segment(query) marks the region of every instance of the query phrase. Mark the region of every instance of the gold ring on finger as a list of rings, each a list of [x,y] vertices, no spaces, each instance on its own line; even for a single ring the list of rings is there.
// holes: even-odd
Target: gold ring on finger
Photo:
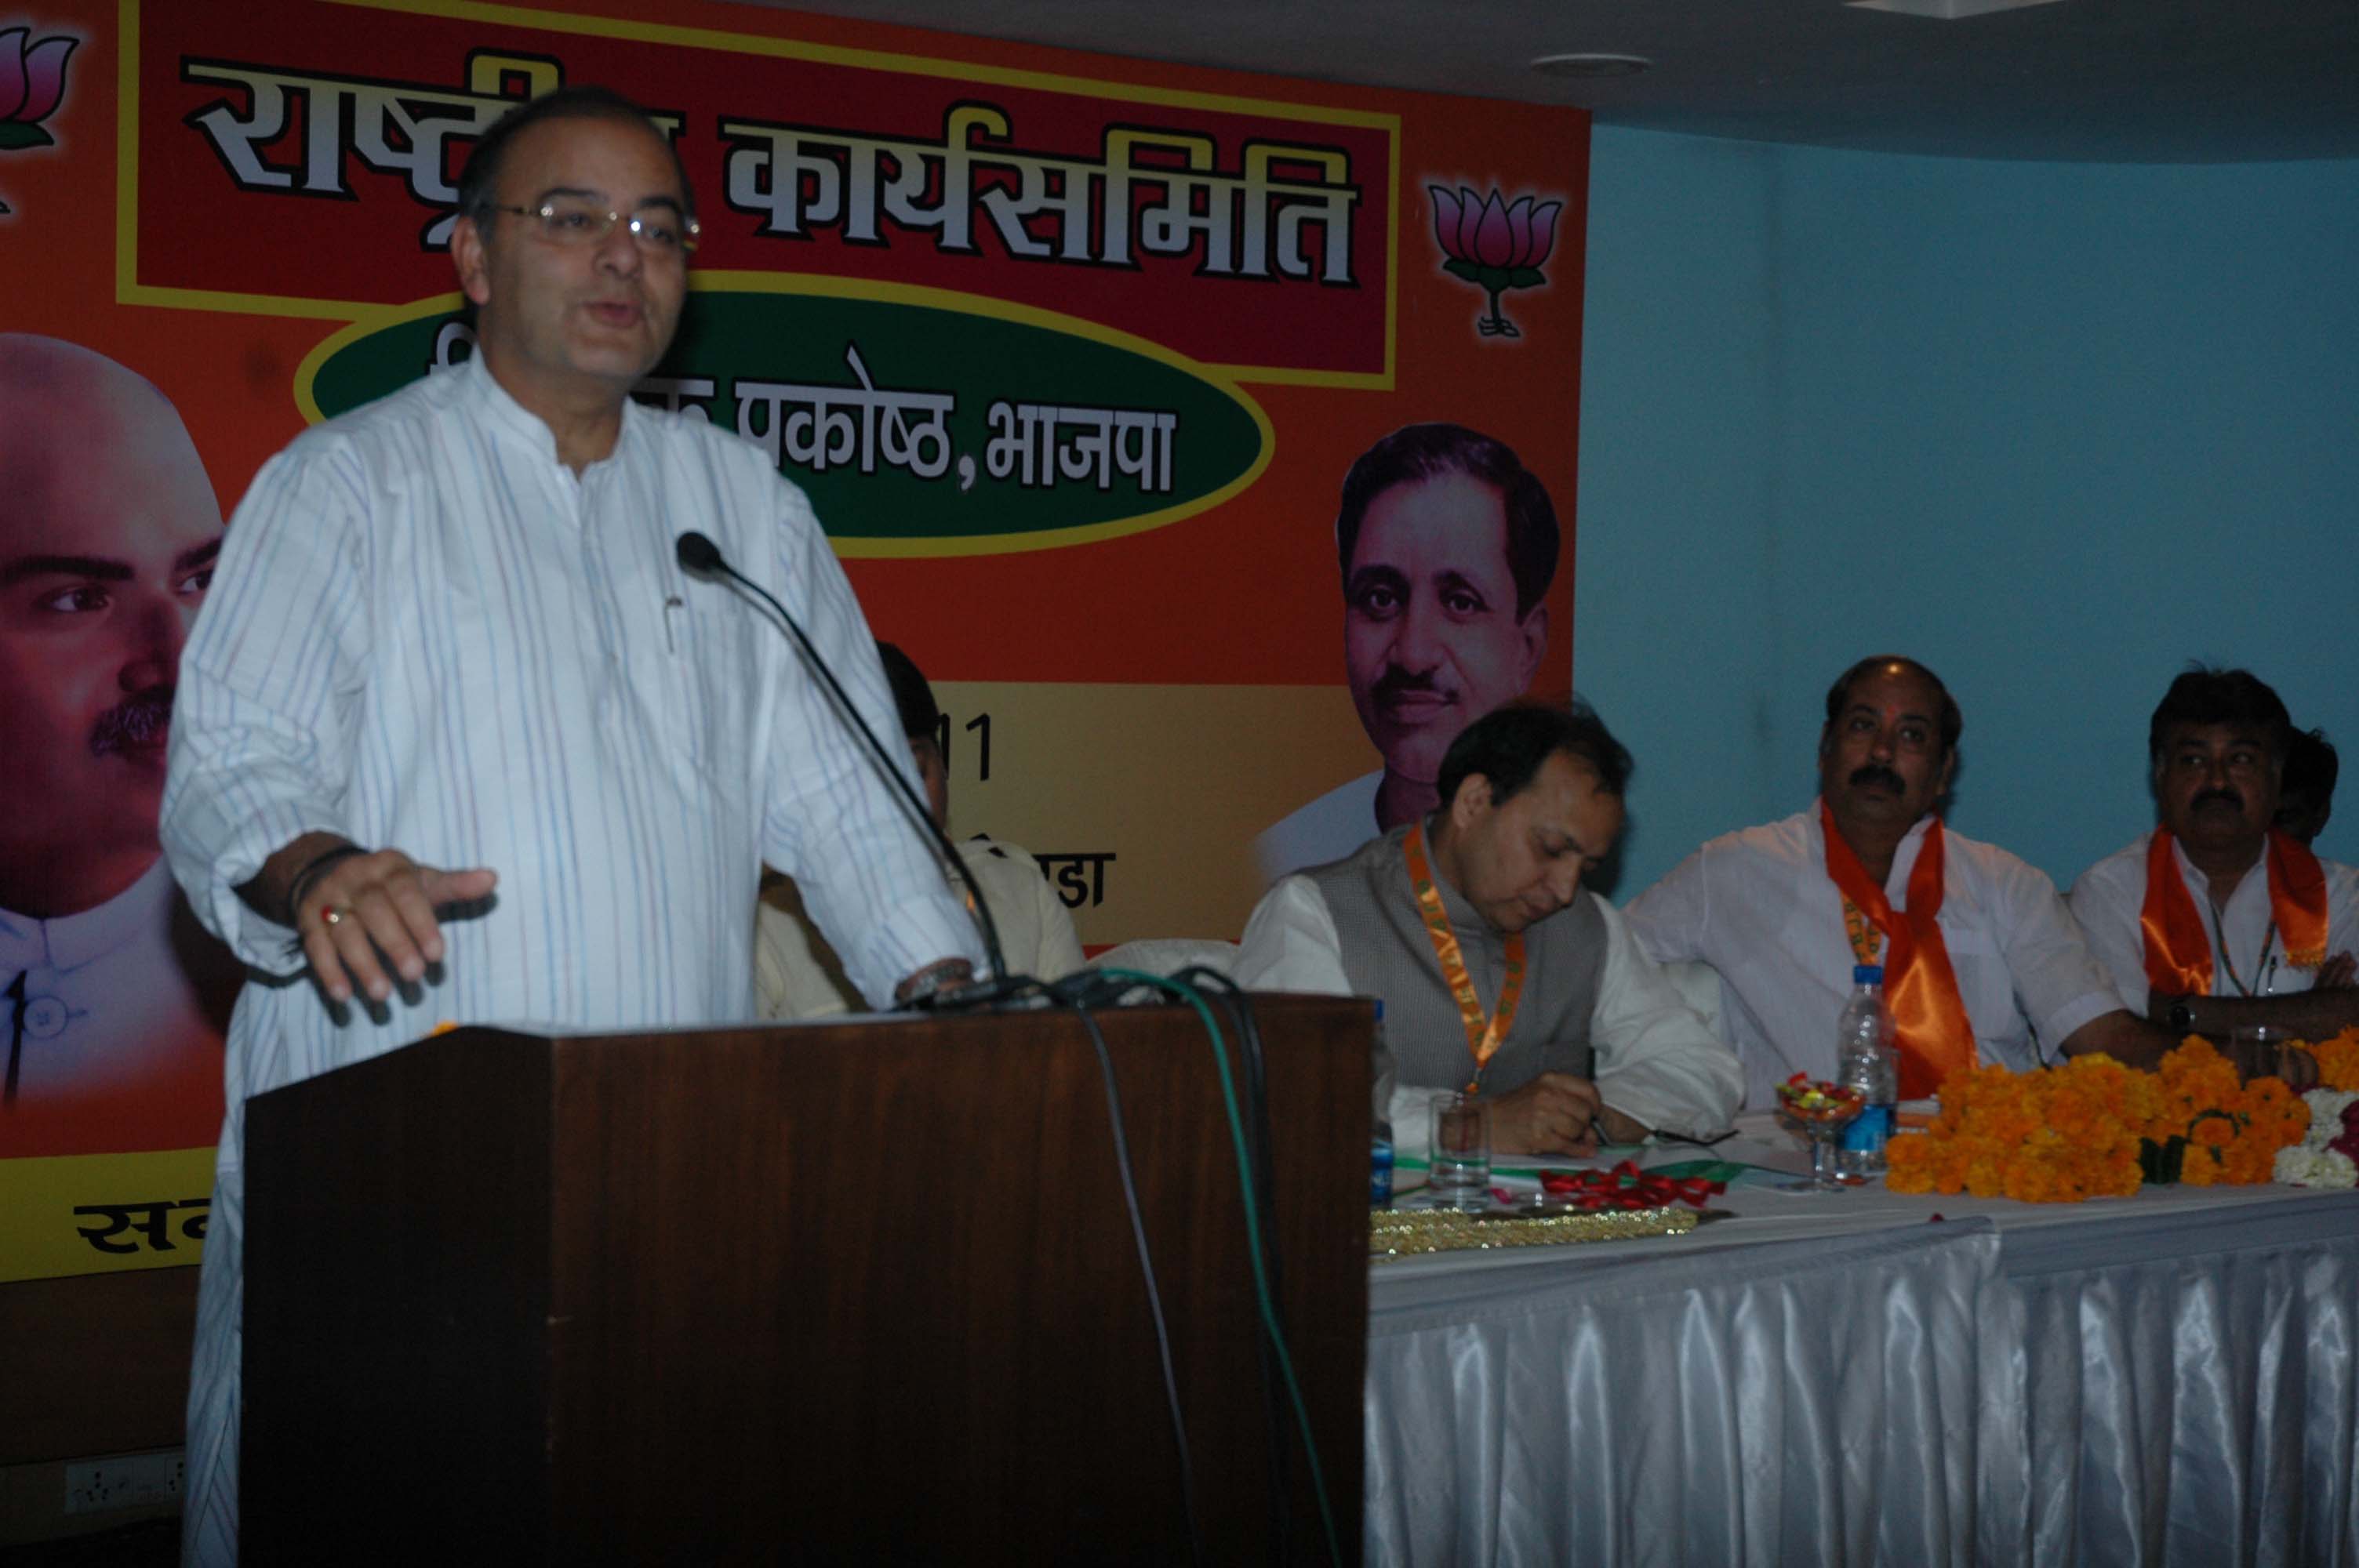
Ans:
[[[331,927],[337,925],[348,917],[349,911],[340,907],[331,906],[322,910],[321,920],[324,925]]]

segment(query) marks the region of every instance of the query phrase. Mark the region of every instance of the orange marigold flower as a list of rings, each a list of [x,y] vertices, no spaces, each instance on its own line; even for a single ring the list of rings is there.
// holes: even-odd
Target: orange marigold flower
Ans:
[[[2005,1173],[2003,1182],[2003,1195],[2022,1202],[2048,1202],[2058,1196],[2048,1167],[2044,1162],[2025,1161],[2011,1164]]]
[[[2203,1114],[2192,1120],[2187,1132],[2191,1145],[2201,1145],[2216,1152],[2226,1148],[2236,1137],[2237,1130],[2234,1121],[2225,1114],[2214,1111]]]
[[[1893,1138],[1886,1148],[1887,1172],[1886,1184],[1889,1191],[1917,1194],[1928,1193],[1933,1189],[1935,1159],[1931,1134]]]
[[[1940,1112],[1928,1133],[1892,1144],[1887,1185],[1893,1191],[2002,1195],[2026,1202],[2068,1202],[2134,1193],[2142,1182],[2141,1141],[2187,1139],[2181,1179],[2197,1185],[2270,1181],[2276,1152],[2307,1133],[2309,1108],[2277,1079],[2241,1085],[2231,1064],[2206,1041],[2192,1039],[2167,1055],[2157,1072],[2136,1071],[2102,1054],[2081,1055],[2054,1069],[2018,1074],[1993,1065],[1953,1074],[1941,1084]],[[2359,1030],[2352,1030],[2322,1057],[2359,1083]]]
[[[1975,1196],[2006,1196],[2006,1162],[1994,1154],[1982,1154],[1970,1161],[1963,1173],[1964,1190]]]
[[[2344,1092],[2359,1092],[2359,1026],[2346,1029],[2330,1040],[2315,1044],[2310,1049],[2320,1068],[2321,1086]]]

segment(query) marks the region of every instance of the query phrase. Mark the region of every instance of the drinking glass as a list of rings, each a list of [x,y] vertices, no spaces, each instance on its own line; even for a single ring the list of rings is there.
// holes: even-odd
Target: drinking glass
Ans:
[[[1433,1130],[1429,1178],[1436,1206],[1471,1211],[1488,1207],[1491,1164],[1489,1102],[1461,1092],[1448,1091],[1435,1095],[1431,1100]]]
[[[2283,1076],[2285,1048],[2295,1039],[2290,1032],[2280,1026],[2256,1024],[2237,1028],[2233,1032],[2231,1059],[2241,1078],[2248,1080],[2256,1076]]]
[[[1842,1132],[1864,1109],[1864,1098],[1857,1089],[1821,1083],[1788,1083],[1778,1086],[1780,1122],[1809,1140],[1811,1156],[1811,1190],[1834,1191],[1841,1186],[1835,1169],[1834,1142]]]

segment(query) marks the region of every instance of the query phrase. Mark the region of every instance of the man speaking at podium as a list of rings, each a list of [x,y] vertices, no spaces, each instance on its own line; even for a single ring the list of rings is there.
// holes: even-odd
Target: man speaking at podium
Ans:
[[[971,928],[922,838],[779,629],[723,585],[690,579],[675,562],[676,536],[697,529],[801,619],[875,731],[900,734],[869,630],[808,503],[756,448],[692,415],[658,414],[628,396],[672,341],[698,225],[684,172],[668,140],[630,103],[602,90],[572,87],[518,109],[482,138],[461,181],[451,256],[478,320],[474,358],[303,435],[264,468],[230,524],[213,589],[185,652],[161,823],[168,859],[202,918],[251,968],[230,1027],[225,1119],[202,1274],[187,1454],[187,1557],[225,1563],[235,1556],[245,1098],[419,1040],[444,1021],[632,1030],[751,1016],[751,928],[762,861],[791,873],[863,993],[883,1005],[971,975]]]

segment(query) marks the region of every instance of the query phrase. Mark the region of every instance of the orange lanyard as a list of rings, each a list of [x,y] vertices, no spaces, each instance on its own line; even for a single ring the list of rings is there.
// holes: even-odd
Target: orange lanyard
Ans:
[[[1846,932],[1857,963],[1864,965],[1880,965],[1883,942],[1881,931],[1846,892],[1842,900]]]
[[[1497,1011],[1486,1022],[1478,995],[1430,866],[1421,821],[1413,826],[1404,840],[1404,855],[1408,874],[1429,938],[1443,977],[1460,1011],[1475,1071],[1466,1088],[1469,1093],[1480,1092],[1482,1075],[1512,1028],[1526,975],[1524,934],[1509,934],[1505,942],[1505,974]]]

